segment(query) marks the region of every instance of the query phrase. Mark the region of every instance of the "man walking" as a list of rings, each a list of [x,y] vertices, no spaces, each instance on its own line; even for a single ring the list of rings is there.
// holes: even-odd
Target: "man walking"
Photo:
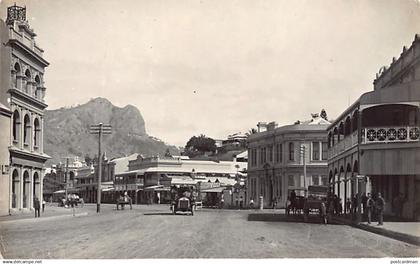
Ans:
[[[367,203],[366,207],[367,213],[367,218],[368,224],[371,224],[372,212],[374,206],[374,202],[372,198],[370,193],[368,193],[367,198]]]
[[[383,213],[385,205],[385,202],[381,195],[381,193],[378,193],[377,201],[376,202],[376,206],[378,214],[378,225],[382,226],[383,224]]]
[[[36,217],[40,217],[40,202],[38,198],[36,196],[34,200],[35,217],[36,219]]]

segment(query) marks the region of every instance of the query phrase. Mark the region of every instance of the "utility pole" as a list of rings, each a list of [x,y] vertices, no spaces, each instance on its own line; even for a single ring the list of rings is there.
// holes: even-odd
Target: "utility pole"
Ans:
[[[101,148],[102,140],[102,135],[107,134],[111,134],[111,125],[105,125],[102,123],[97,124],[99,125],[91,125],[90,130],[90,134],[93,134],[98,135],[98,171],[97,176],[98,174],[97,185],[97,213],[100,213],[101,195],[101,188],[102,168],[102,152]]]
[[[68,169],[69,163],[69,159],[67,156],[66,161],[65,176],[65,198],[67,202],[68,196]]]
[[[304,181],[304,186],[305,198],[307,193],[306,184],[306,173],[307,175],[306,170],[306,147],[305,145],[301,145],[300,148],[300,152],[303,159],[303,165]]]

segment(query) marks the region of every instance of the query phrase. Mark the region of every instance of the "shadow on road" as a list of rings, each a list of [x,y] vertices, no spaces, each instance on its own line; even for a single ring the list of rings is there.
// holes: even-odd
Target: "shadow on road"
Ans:
[[[321,224],[321,218],[316,215],[311,215],[306,222],[304,219],[303,215],[289,215],[278,213],[253,213],[248,215],[248,221],[255,221],[276,222],[289,222],[302,223]],[[331,224],[338,224],[336,223],[328,223]]]
[[[152,213],[146,213],[142,214],[147,216],[148,215],[173,215],[173,213],[169,212],[154,212]]]

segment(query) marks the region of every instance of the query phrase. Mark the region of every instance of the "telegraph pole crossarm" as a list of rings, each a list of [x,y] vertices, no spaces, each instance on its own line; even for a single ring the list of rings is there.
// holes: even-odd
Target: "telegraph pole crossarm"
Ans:
[[[101,195],[101,190],[102,170],[102,151],[101,147],[102,143],[102,135],[109,134],[113,133],[112,132],[111,127],[112,129],[111,125],[106,125],[102,123],[97,124],[99,125],[91,125],[90,128],[90,134],[98,135],[98,171],[97,176],[98,174],[97,183],[97,213],[100,213]]]

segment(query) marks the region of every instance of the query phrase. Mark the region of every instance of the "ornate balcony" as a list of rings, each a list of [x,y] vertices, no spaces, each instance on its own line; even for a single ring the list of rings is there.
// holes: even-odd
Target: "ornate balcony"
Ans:
[[[408,126],[400,126],[396,127],[367,127],[362,129],[362,144],[379,143],[407,142],[418,142],[420,137],[420,129],[416,126],[412,127]]]

